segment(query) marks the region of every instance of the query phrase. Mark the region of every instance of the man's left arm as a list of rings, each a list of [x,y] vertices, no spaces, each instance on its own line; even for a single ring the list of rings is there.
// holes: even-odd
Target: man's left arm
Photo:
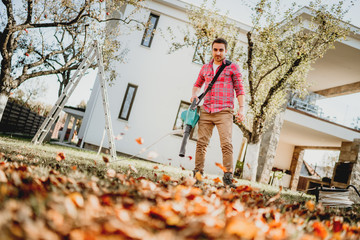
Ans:
[[[243,83],[242,76],[240,72],[239,66],[236,64],[232,64],[233,70],[233,84],[237,99],[238,100],[239,108],[237,113],[236,116],[237,121],[242,122],[244,119],[245,114],[244,113],[245,97],[245,93]]]

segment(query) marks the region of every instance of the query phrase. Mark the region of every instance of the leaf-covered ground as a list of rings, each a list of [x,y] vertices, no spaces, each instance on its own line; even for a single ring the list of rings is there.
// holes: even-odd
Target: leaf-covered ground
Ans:
[[[270,195],[248,185],[240,185],[235,189],[224,188],[217,180],[205,181],[200,186],[194,185],[195,179],[186,175],[179,177],[173,177],[164,172],[157,172],[156,177],[150,178],[154,173],[139,177],[139,169],[132,164],[120,169],[108,163],[89,160],[87,164],[72,162],[70,154],[53,152],[51,157],[45,158],[37,147],[39,153],[33,149],[10,149],[5,147],[4,139],[0,139],[2,144],[0,151],[0,239],[158,239],[360,239],[360,229],[358,208],[348,209],[331,209],[317,205],[311,200],[300,202],[291,201],[278,194]],[[154,172],[162,166],[154,165]]]

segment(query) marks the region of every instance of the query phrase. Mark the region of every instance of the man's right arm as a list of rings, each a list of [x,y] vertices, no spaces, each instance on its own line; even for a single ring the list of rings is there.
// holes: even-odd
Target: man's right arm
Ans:
[[[194,99],[194,98],[198,99],[198,97],[196,96],[198,96],[202,86],[205,81],[204,74],[203,75],[204,67],[206,65],[203,65],[202,69],[201,69],[197,79],[193,87],[192,92],[191,98],[190,100],[191,104],[192,102]]]
[[[192,90],[192,98],[191,96],[190,102],[192,103],[195,97],[197,100],[195,101],[198,101],[198,97],[197,97],[199,94],[201,88],[194,86]]]

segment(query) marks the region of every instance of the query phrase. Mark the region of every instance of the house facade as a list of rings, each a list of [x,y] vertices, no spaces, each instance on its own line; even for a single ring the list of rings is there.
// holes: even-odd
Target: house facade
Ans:
[[[147,2],[147,7],[136,14],[141,19],[148,19],[152,24],[150,29],[142,31],[134,31],[127,35],[121,36],[121,40],[129,50],[126,64],[114,64],[114,68],[118,74],[116,79],[108,90],[109,104],[114,135],[116,140],[116,151],[161,163],[193,170],[196,142],[196,128],[189,141],[186,150],[186,157],[182,159],[178,156],[182,138],[175,130],[181,128],[182,123],[180,119],[181,111],[187,109],[191,95],[191,90],[201,68],[201,64],[194,62],[195,49],[185,48],[168,55],[170,45],[160,32],[165,33],[168,26],[174,30],[187,28],[186,3],[176,0],[153,0]],[[267,132],[262,140],[262,148],[259,160],[259,177],[265,171],[269,171],[268,177],[274,167],[286,171],[284,186],[294,188],[301,169],[301,152],[308,148],[340,149],[344,142],[351,142],[360,137],[359,131],[323,119],[310,111],[301,110],[295,103],[300,106],[301,101],[294,98],[282,114],[278,116],[273,127]],[[353,34],[347,41],[336,44],[336,49],[330,51],[314,65],[314,69],[309,75],[309,81],[313,82],[310,91],[327,96],[357,92],[360,88],[360,71],[357,66],[360,61],[360,35]],[[96,81],[88,103],[79,134],[82,144],[85,148],[98,147],[101,143],[105,124],[102,101],[98,81]],[[209,173],[220,174],[221,170],[215,166],[215,162],[223,163],[217,130],[215,128],[208,148],[205,166],[205,172]],[[243,135],[239,128],[233,125],[234,165],[241,156],[243,141]],[[246,33],[251,27],[238,22],[238,27],[243,31],[243,38],[239,40],[246,44]],[[181,38],[181,32],[174,31],[177,36]],[[123,14],[131,10],[125,8]],[[104,147],[108,145],[105,140]]]

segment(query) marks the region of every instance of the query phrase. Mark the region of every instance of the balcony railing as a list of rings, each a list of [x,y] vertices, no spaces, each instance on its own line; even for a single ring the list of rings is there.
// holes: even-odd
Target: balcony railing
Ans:
[[[320,100],[325,101],[324,97],[315,93],[311,93],[304,98],[300,98],[295,94],[291,97],[289,103],[288,101],[288,106],[295,109],[305,112],[320,118],[352,128],[360,131],[360,117],[355,114],[355,111],[350,111],[348,105],[335,108],[336,107],[331,105],[323,108],[316,103]]]

